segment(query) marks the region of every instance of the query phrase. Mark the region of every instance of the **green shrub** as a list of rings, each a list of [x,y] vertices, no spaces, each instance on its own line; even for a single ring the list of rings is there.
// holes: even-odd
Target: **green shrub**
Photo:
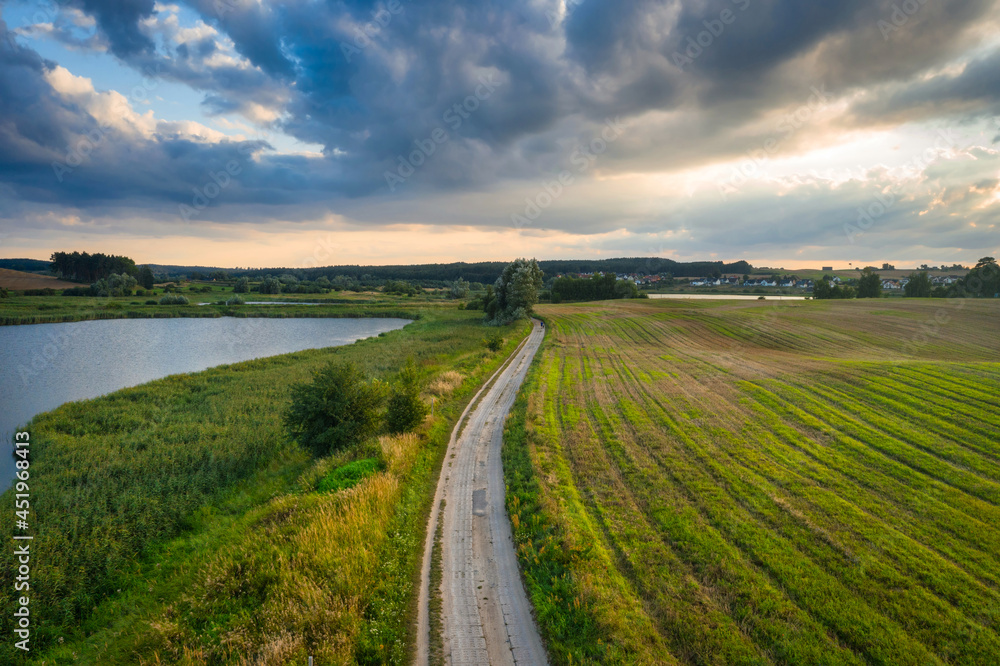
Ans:
[[[316,456],[325,456],[332,452],[357,445],[378,433],[381,423],[381,411],[386,399],[386,384],[377,380],[369,381],[352,362],[332,363],[313,374],[313,381],[295,385],[292,389],[292,402],[285,414],[284,422],[296,440]]]
[[[483,339],[483,343],[491,352],[498,352],[503,348],[504,342],[504,338],[498,333],[494,333],[488,337]]]
[[[395,434],[411,431],[422,422],[428,411],[427,407],[420,398],[420,383],[418,371],[411,357],[400,373],[389,398],[386,416],[386,427],[389,432]]]
[[[382,469],[382,465],[377,458],[369,458],[358,460],[337,468],[319,481],[317,488],[318,492],[335,492],[353,487],[369,476]]]
[[[189,303],[189,301],[185,296],[181,295],[164,295],[159,301],[159,305],[185,305]]]
[[[149,300],[145,301],[146,306],[147,305],[157,305],[158,303],[158,301],[154,300]]]

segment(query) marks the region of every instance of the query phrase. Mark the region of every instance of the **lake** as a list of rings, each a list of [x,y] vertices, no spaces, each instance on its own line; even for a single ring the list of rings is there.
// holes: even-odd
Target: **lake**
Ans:
[[[411,320],[391,318],[220,318],[122,319],[0,327],[0,492],[8,487],[14,475],[14,461],[11,455],[13,432],[37,414],[50,410],[66,402],[92,398],[173,374],[194,372],[220,365],[315,348],[344,345],[405,326]]]
[[[649,299],[669,299],[692,300],[760,300],[761,295],[719,294],[701,294],[695,293],[689,294],[685,293],[655,294],[649,294]],[[805,300],[806,296],[769,295],[763,295],[766,300]]]

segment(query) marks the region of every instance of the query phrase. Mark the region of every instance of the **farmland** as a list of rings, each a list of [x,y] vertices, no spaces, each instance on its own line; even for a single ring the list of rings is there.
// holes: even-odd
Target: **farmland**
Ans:
[[[1000,659],[1000,383],[1000,303],[985,301],[871,301],[846,302],[621,302],[539,307],[550,331],[508,423],[504,455],[510,515],[525,577],[553,662],[723,664],[867,664],[997,663]]]
[[[54,289],[63,289],[75,287],[79,285],[52,277],[3,268],[0,268],[0,287],[12,290],[41,289],[49,288]]]

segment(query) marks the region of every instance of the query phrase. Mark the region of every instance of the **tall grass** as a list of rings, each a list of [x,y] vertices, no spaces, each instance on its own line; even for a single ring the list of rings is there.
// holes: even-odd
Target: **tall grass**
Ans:
[[[69,404],[35,418],[31,424],[35,548],[42,553],[31,573],[35,650],[53,663],[72,663],[74,653],[92,663],[136,663],[161,659],[206,663],[259,659],[261,663],[285,663],[288,654],[354,654],[358,660],[405,662],[412,591],[426,515],[449,426],[476,385],[527,332],[522,324],[511,330],[508,348],[495,356],[481,348],[479,315],[452,310],[424,309],[419,320],[401,330],[344,347],[309,351],[214,368],[200,373],[173,376],[98,399]],[[454,371],[465,377],[414,437],[383,441],[378,450],[350,452],[352,456],[383,458],[385,470],[340,493],[316,493],[317,480],[350,457],[310,463],[306,454],[288,438],[279,419],[292,386],[332,359],[350,359],[374,376],[391,377],[410,356],[428,381]],[[12,563],[6,557],[0,566],[2,612],[13,613]],[[12,663],[20,656],[4,643],[0,660]],[[305,623],[318,604],[324,607],[320,624]],[[354,521],[354,530],[330,532],[345,520]],[[11,530],[11,514],[0,514],[0,525]]]

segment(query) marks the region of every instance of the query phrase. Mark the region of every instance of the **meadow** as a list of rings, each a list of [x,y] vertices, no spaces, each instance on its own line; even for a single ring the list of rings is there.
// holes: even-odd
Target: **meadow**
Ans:
[[[180,290],[170,292],[182,295],[190,301],[185,305],[162,305],[157,302],[167,293],[160,287],[141,295],[110,297],[80,297],[55,295],[26,295],[16,292],[0,300],[0,325],[23,325],[105,319],[197,317],[215,318],[224,316],[239,317],[391,317],[412,318],[415,306],[441,305],[447,302],[442,292],[426,291],[415,296],[384,294],[377,292],[332,292],[328,294],[292,294],[264,295],[256,293],[234,294],[231,286],[184,282]],[[275,305],[227,304],[234,296],[253,302],[276,301]]]
[[[525,323],[506,328],[500,351],[486,349],[480,313],[426,305],[415,310],[419,318],[407,327],[343,347],[306,351],[169,377],[93,400],[69,403],[30,422],[33,549],[31,617],[35,631],[31,664],[157,664],[306,664],[309,655],[321,663],[400,663],[409,659],[416,584],[427,514],[450,431],[465,402],[528,332]],[[316,460],[290,439],[280,420],[292,386],[332,360],[351,360],[372,376],[391,380],[410,356],[416,362],[435,411],[415,433],[373,441],[363,447]],[[13,558],[0,561],[0,611],[11,617],[15,603]],[[18,663],[25,658],[8,641],[0,646],[0,663]],[[13,511],[0,513],[1,529],[12,534]],[[2,499],[13,507],[11,490]]]
[[[1000,303],[993,301],[868,300],[864,301],[729,302],[643,301],[540,306],[549,333],[507,425],[504,454],[510,514],[524,574],[553,663],[762,664],[994,664],[1000,661],[1000,341]]]

